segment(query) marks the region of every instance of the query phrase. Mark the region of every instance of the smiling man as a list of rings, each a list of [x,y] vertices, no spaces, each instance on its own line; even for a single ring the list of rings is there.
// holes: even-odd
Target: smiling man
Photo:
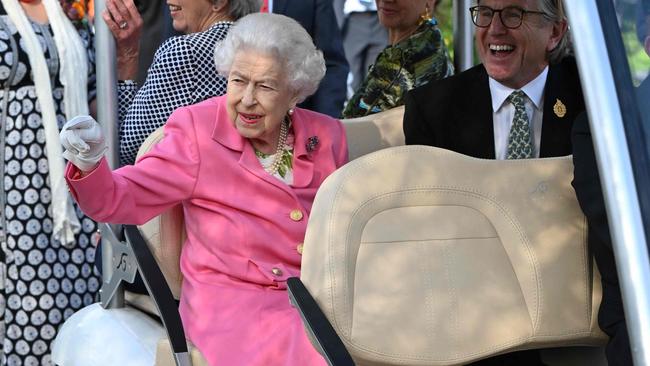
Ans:
[[[516,159],[561,156],[571,154],[571,130],[575,117],[585,109],[575,61],[569,54],[568,27],[561,0],[480,0],[470,10],[476,29],[476,45],[482,64],[454,76],[411,90],[405,97],[404,131],[407,143],[440,147],[478,158],[493,159]],[[481,365],[543,365],[536,350],[503,355],[478,362]]]
[[[560,0],[480,0],[470,11],[476,30],[476,45],[482,64],[449,78],[413,90],[407,94],[404,128],[407,143],[437,146],[479,158],[500,159],[529,158],[570,155],[571,151],[570,133],[573,121],[578,113],[585,109],[574,58],[568,57],[569,43],[566,18]]]

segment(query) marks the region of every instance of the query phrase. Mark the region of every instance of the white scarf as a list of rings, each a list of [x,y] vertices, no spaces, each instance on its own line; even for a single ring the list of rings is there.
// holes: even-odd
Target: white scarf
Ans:
[[[37,98],[41,106],[42,122],[45,133],[50,183],[52,195],[53,237],[67,247],[74,245],[74,234],[80,232],[80,225],[64,180],[64,161],[62,157],[62,150],[59,140],[59,132],[49,73],[43,50],[24,11],[17,0],[1,0],[8,15],[24,42],[33,74]],[[88,115],[87,86],[88,62],[85,47],[75,28],[64,13],[57,0],[42,0],[53,32],[54,39],[59,57],[60,67],[59,73],[61,82],[64,88],[65,119],[70,119],[77,115]]]

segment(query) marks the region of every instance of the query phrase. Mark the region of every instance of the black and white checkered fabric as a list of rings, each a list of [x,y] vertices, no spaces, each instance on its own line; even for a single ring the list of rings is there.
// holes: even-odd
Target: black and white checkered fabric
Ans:
[[[157,51],[143,86],[137,91],[137,84],[131,81],[120,81],[118,85],[118,116],[120,123],[120,159],[122,165],[133,164],[139,147],[149,134],[164,124],[175,109],[200,102],[211,97],[222,95],[226,92],[226,80],[217,74],[214,61],[214,48],[217,41],[224,39],[232,24],[231,22],[218,22],[206,31],[172,38],[163,43]]]

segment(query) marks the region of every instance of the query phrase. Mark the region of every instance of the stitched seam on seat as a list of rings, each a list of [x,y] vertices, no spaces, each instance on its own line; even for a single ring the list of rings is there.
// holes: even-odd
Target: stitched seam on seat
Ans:
[[[585,298],[586,301],[584,305],[585,311],[584,315],[585,325],[579,332],[584,332],[591,333],[592,305],[592,289],[588,286],[584,286]],[[594,281],[589,271],[588,260],[589,254],[587,246],[585,246],[581,256],[581,261],[583,276],[590,278],[590,280],[586,282],[590,284]],[[587,229],[586,217],[583,218],[584,229],[582,230],[580,243],[586,243]],[[558,334],[535,332],[534,337],[546,337],[555,336]],[[574,333],[565,333],[569,335]]]
[[[388,149],[376,152],[362,159],[355,160],[348,163],[347,168],[341,176],[341,180],[346,180],[349,176],[358,174],[359,170],[373,166],[375,162],[389,157],[418,152],[430,152],[432,147],[412,145]],[[535,306],[535,316],[533,320],[533,329],[538,329],[540,306],[539,295],[541,291],[537,258],[532,251],[529,241],[517,223],[508,215],[504,215],[517,229],[525,244],[527,254],[533,265],[533,279],[537,286],[537,293],[533,294]],[[329,300],[333,318],[331,320],[334,326],[346,335],[350,336],[353,321],[352,317],[349,322],[350,329],[341,329],[338,318],[334,298],[337,286],[332,266],[329,266],[330,281],[332,285]],[[346,277],[348,273],[344,271],[342,301],[345,308],[349,308],[349,287],[350,279]],[[442,149],[435,151],[441,156],[453,155],[460,160],[481,160],[469,157],[465,158],[457,153]],[[336,206],[343,191],[343,186],[339,183],[333,194],[332,205]],[[480,193],[465,189],[466,192],[471,192],[493,204],[503,213],[508,213],[505,209]],[[332,226],[328,224],[329,230],[328,234],[330,239],[328,244],[329,262],[334,263],[332,256]],[[509,164],[529,165],[526,159],[508,161]],[[437,187],[416,186],[409,190],[418,190],[433,189]],[[331,210],[327,222],[329,224],[333,223],[334,210]],[[346,243],[350,240],[350,223],[346,230]],[[361,207],[360,205],[351,215],[349,222],[353,219]],[[349,256],[348,249],[346,245],[344,259],[348,260]],[[566,157],[558,157],[556,158],[544,158],[548,160],[562,160]],[[367,202],[385,194],[380,194],[367,200]],[[455,187],[442,187],[448,190]]]
[[[427,329],[434,331],[434,327],[435,311],[433,304],[433,294],[431,290],[433,289],[432,278],[431,276],[421,276],[425,286],[426,290],[425,299],[426,319],[423,320],[428,324]],[[430,266],[429,265],[430,261],[426,260],[426,256],[422,255],[423,256],[419,256],[420,261],[419,262],[421,273],[429,273]],[[417,246],[419,250],[423,251],[427,248],[424,248],[424,243]],[[429,336],[433,336],[432,334],[428,334]]]
[[[513,346],[520,345],[526,342],[534,342],[538,340],[546,338],[567,337],[573,337],[582,335],[594,339],[591,332],[581,332],[570,332],[561,334],[545,336],[539,336],[523,337],[517,338],[509,342],[504,343],[478,351],[472,353],[468,353],[462,357],[448,358],[435,358],[420,356],[413,356],[401,354],[390,354],[349,343],[344,340],[345,343],[355,348],[375,355],[397,360],[405,359],[418,360],[443,361],[450,361],[461,360],[495,351],[504,351],[509,349]],[[582,342],[576,341],[576,344],[583,344]]]
[[[478,351],[472,353],[468,353],[461,357],[436,358],[423,356],[417,356],[395,353],[387,354],[375,349],[370,348],[357,345],[350,342],[350,345],[355,348],[361,350],[381,356],[386,358],[395,359],[427,360],[440,361],[444,361],[459,360],[474,356],[481,355],[499,350],[508,350],[511,346],[521,344],[526,341],[534,338],[530,337],[520,337],[504,343]]]
[[[533,266],[533,280],[540,292],[540,284],[537,278],[539,278],[536,258],[532,255],[529,240],[521,228],[518,222],[514,221],[508,211],[489,197],[478,192],[458,187],[417,186],[415,187],[396,192],[382,193],[369,198],[358,205],[356,209],[351,213],[346,232],[346,242],[350,241],[352,223],[361,210],[373,203],[382,199],[397,195],[408,195],[431,191],[436,191],[444,193],[471,197],[480,199],[488,203],[497,208],[516,230],[526,247],[526,252]],[[349,343],[357,348],[375,352],[380,352],[379,350],[359,345],[350,338]],[[536,306],[537,314],[539,316],[539,298],[538,293],[533,293],[533,301]],[[511,342],[498,345],[486,350],[493,350],[505,345],[513,344],[522,339],[528,338],[517,338]],[[349,292],[344,290],[344,305],[348,308]],[[522,296],[524,292],[521,286],[521,282],[517,280]],[[345,260],[348,260],[347,251],[348,246],[346,244],[346,255]],[[350,330],[353,323],[352,317],[350,320]],[[512,261],[507,256],[512,268],[513,268]],[[532,329],[536,329],[534,323]],[[513,269],[513,274],[517,274]],[[346,285],[350,281],[345,281]],[[337,319],[335,313],[334,319]],[[351,334],[351,329],[348,334]],[[537,322],[536,319],[533,323]]]
[[[447,278],[449,285],[449,292],[451,305],[451,309],[456,309],[456,312],[452,311],[449,315],[452,330],[451,339],[454,349],[458,349],[457,344],[460,334],[459,329],[458,316],[458,298],[457,293],[453,279],[454,278],[451,274],[452,268],[454,268],[454,254],[451,250],[449,245],[444,248],[445,266],[445,274]]]
[[[368,245],[379,244],[387,244],[394,243],[411,242],[416,243],[425,242],[436,241],[440,242],[462,240],[486,240],[497,239],[499,236],[491,236],[489,237],[458,237],[441,239],[441,238],[414,239],[402,240],[395,240],[381,241],[377,240],[371,241],[361,241],[360,244]]]

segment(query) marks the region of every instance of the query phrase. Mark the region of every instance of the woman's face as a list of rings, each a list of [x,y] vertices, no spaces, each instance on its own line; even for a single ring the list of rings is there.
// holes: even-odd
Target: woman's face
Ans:
[[[297,102],[296,94],[292,92],[286,80],[286,74],[280,62],[273,56],[255,51],[241,50],[236,52],[228,79],[227,90],[227,107],[229,116],[237,130],[243,137],[248,138],[256,149],[265,153],[275,153],[279,136],[280,126],[289,109],[294,108]]]
[[[420,16],[424,14],[427,4],[431,15],[434,2],[433,0],[376,0],[378,11],[378,16],[381,24],[389,30],[398,31],[415,28],[420,20]]]
[[[173,22],[173,28],[177,31],[186,34],[198,32],[205,30],[214,23],[215,11],[212,0],[167,0]]]

